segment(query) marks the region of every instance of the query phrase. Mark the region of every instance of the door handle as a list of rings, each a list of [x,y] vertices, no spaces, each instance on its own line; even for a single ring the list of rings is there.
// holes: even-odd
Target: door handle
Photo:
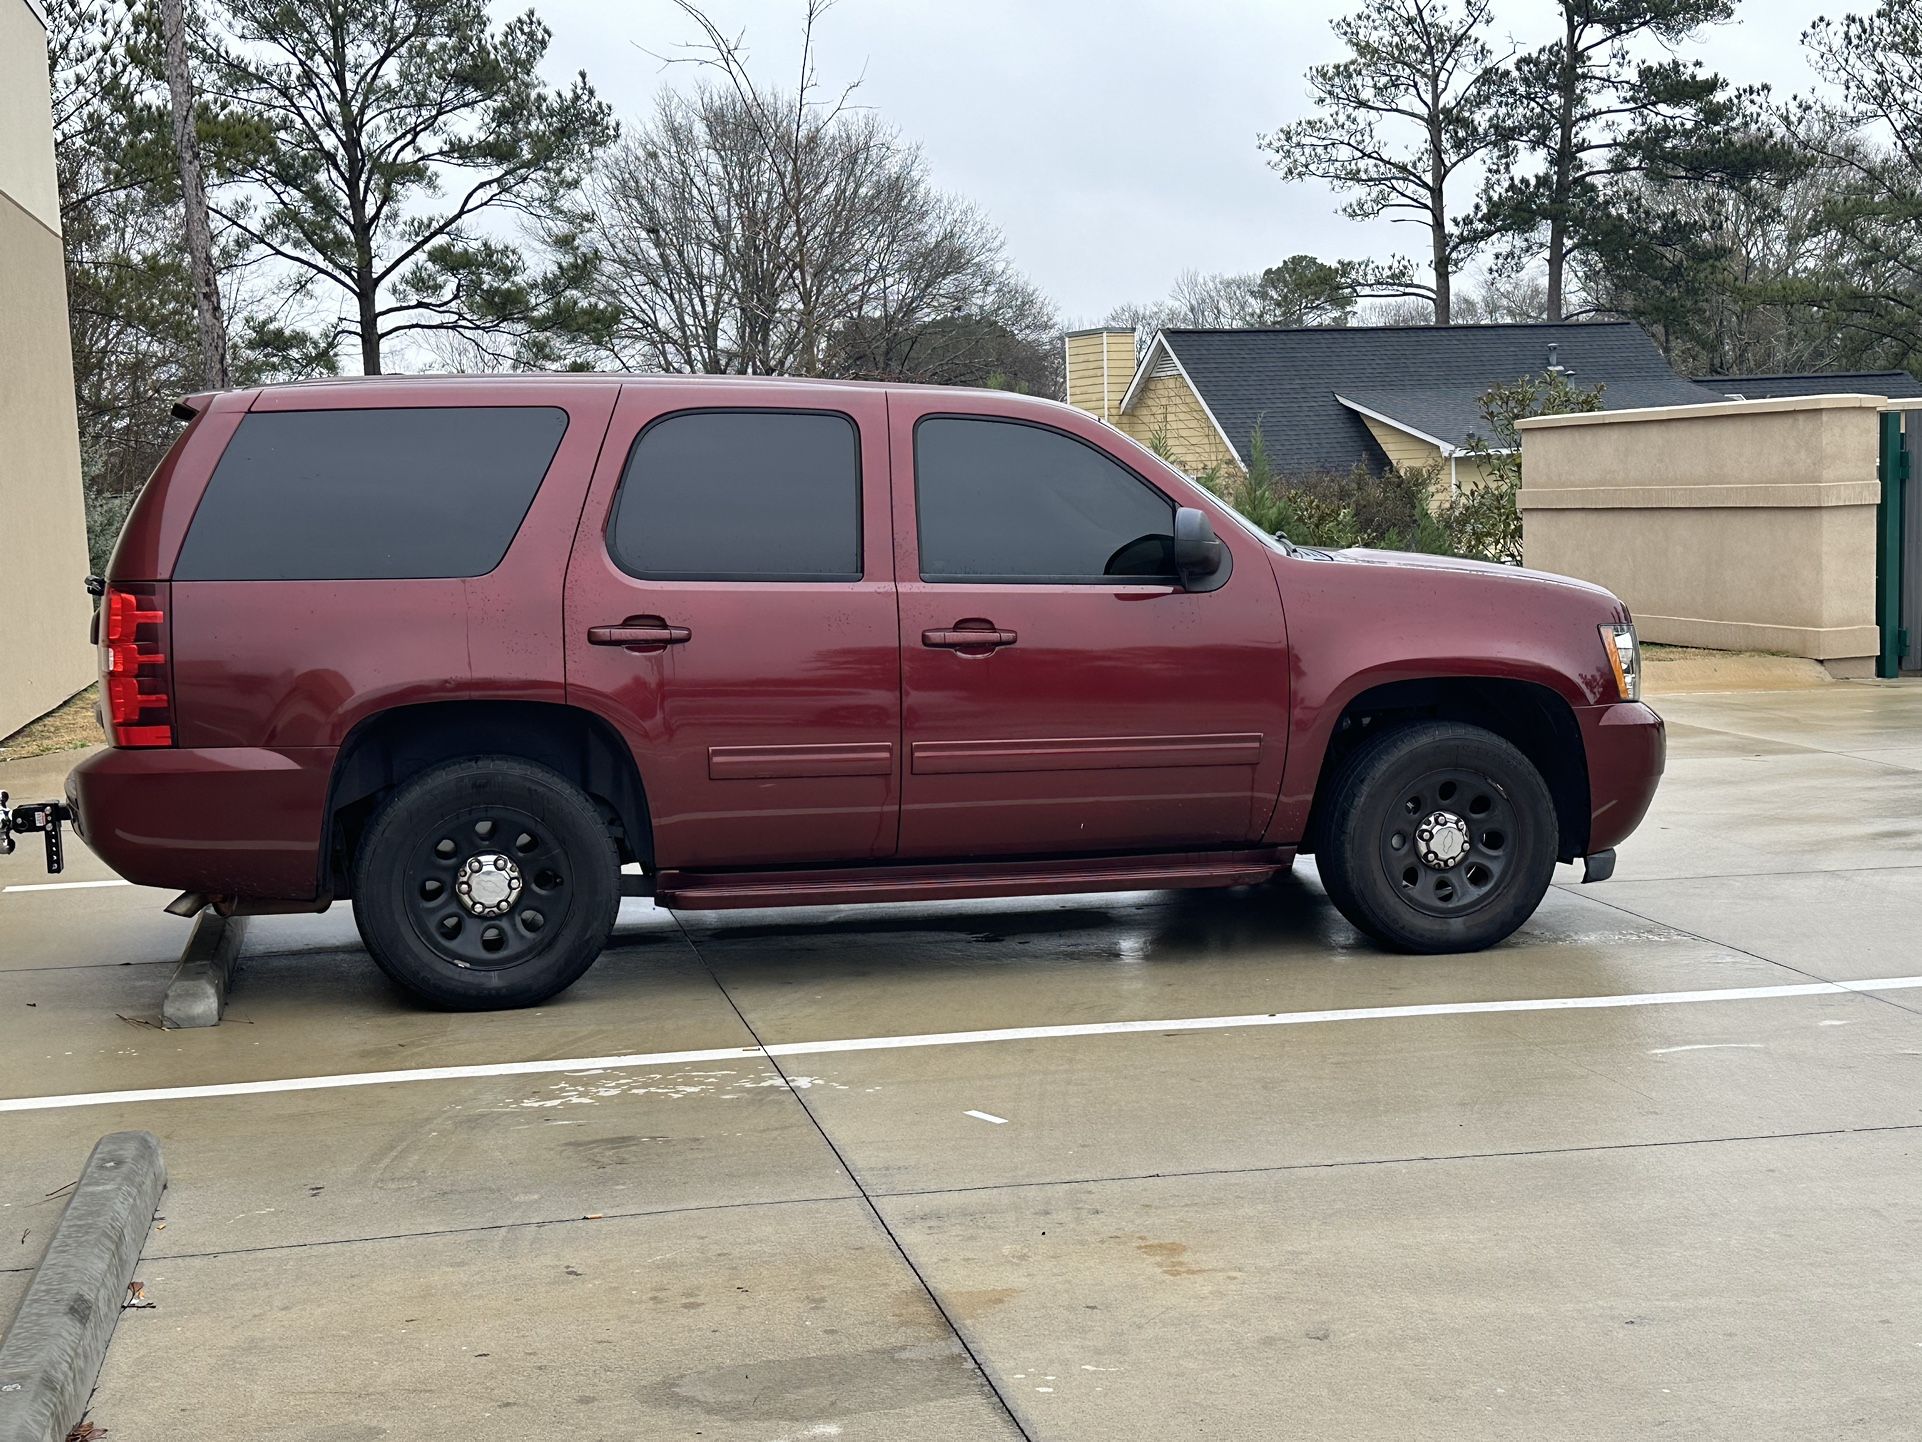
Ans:
[[[947,649],[993,649],[1016,644],[1018,637],[1015,631],[994,629],[931,629],[923,631],[923,643],[925,647]]]
[[[598,646],[655,647],[685,643],[692,637],[689,627],[670,625],[658,616],[630,617],[621,624],[590,627],[588,634],[589,643]]]

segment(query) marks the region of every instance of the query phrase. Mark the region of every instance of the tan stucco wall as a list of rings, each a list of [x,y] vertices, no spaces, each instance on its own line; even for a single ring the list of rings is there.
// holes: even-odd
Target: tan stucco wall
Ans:
[[[44,29],[24,0],[0,0],[0,553],[7,563],[0,570],[0,735],[5,735],[68,698],[91,679],[95,663],[86,636],[91,607],[82,585],[88,566],[51,130]]]
[[[1874,605],[1879,398],[1837,395],[1522,420],[1524,551],[1527,565],[1593,580],[1611,589],[1631,608],[1644,640],[1680,645],[1789,652],[1852,670],[1878,650]]]
[[[1193,476],[1214,467],[1240,469],[1240,464],[1220,436],[1192,388],[1180,374],[1146,378],[1128,409],[1113,418],[1115,426],[1143,444],[1151,446],[1158,433],[1173,464]]]

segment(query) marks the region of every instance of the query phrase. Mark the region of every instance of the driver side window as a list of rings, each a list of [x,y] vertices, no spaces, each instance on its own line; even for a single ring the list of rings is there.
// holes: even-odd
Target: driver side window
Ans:
[[[916,504],[921,579],[935,583],[1013,582],[1087,584],[1173,583],[1173,502],[1101,451],[1071,436],[1030,423],[989,418],[938,416],[921,420],[914,433]]]

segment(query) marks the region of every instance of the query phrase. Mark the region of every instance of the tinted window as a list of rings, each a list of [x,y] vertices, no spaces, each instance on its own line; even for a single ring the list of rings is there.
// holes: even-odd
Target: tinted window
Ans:
[[[1115,578],[1166,579],[1171,573],[1173,504],[1134,474],[1089,445],[1060,433],[1018,422],[940,416],[922,421],[914,432],[920,567],[924,580],[1096,581]]]
[[[849,580],[860,579],[860,477],[855,426],[847,417],[833,413],[711,410],[669,416],[648,426],[637,438],[625,468],[609,534],[611,556],[629,574],[654,579]]]
[[[436,407],[254,413],[244,418],[213,473],[184,543],[175,572],[177,579],[284,580],[464,577],[484,574],[498,565],[519,527],[567,428],[566,411],[542,407]]]

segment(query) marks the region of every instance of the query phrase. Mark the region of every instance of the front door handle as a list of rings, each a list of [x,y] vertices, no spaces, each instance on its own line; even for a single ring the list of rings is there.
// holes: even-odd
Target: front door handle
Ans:
[[[687,627],[668,624],[658,616],[629,617],[622,624],[591,627],[588,632],[589,643],[596,646],[658,647],[685,643],[691,638],[691,630]]]
[[[1010,630],[957,628],[924,630],[923,646],[945,649],[993,649],[1015,644],[1018,638],[1016,632]]]

